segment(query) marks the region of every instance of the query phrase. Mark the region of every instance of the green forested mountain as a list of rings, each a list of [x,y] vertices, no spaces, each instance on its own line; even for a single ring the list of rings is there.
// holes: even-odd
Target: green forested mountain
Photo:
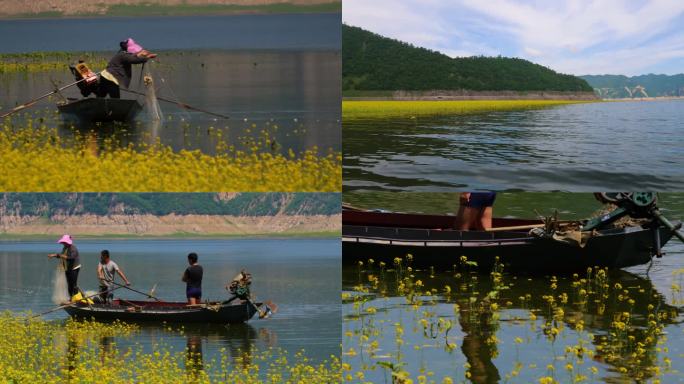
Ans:
[[[482,57],[452,58],[440,53],[381,36],[357,27],[343,25],[342,39],[343,71],[343,91],[360,90],[458,90],[462,89],[481,91],[571,91],[591,92],[592,88],[583,80],[571,75],[560,74],[550,69],[519,58],[493,57]]]
[[[0,215],[31,216],[41,216],[50,217],[57,214],[68,215],[90,214],[99,215],[124,214],[181,215],[189,214],[247,216],[265,216],[278,214],[295,215],[326,215],[337,214],[341,212],[340,194],[332,193],[235,193],[229,194],[207,193],[94,193],[5,193],[0,196]]]
[[[601,97],[606,98],[624,98],[649,96],[651,97],[674,96],[684,96],[684,74],[670,75],[665,75],[648,74],[637,76],[629,77],[621,75],[592,75],[580,76],[592,86]],[[643,86],[643,93],[640,91]]]

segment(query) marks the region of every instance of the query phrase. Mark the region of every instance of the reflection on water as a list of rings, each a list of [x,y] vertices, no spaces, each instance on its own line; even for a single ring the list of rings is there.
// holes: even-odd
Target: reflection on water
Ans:
[[[251,290],[258,301],[271,300],[278,305],[278,311],[268,319],[260,319],[256,316],[246,324],[231,325],[143,324],[134,338],[114,338],[119,351],[139,344],[147,353],[153,351],[156,343],[165,342],[177,351],[183,351],[189,346],[201,353],[204,364],[221,356],[223,348],[231,359],[237,359],[245,353],[253,350],[264,351],[270,348],[281,348],[292,354],[303,349],[307,357],[319,362],[339,353],[341,320],[339,299],[341,272],[339,239],[305,240],[294,239],[196,240],[77,240],[82,267],[79,277],[79,286],[85,291],[97,289],[96,267],[101,249],[108,249],[115,261],[133,284],[133,288],[145,292],[155,286],[155,295],[165,301],[185,302],[185,286],[180,277],[187,266],[186,256],[190,251],[198,253],[200,263],[204,268],[203,297],[213,301],[227,299],[230,295],[223,287],[243,268],[251,272],[254,278]],[[55,242],[0,242],[0,310],[43,312],[53,308],[51,279],[55,266],[45,255],[55,251]],[[126,290],[118,290],[115,295],[118,299],[141,299],[140,295]],[[62,311],[55,311],[45,316],[47,320],[62,321],[68,316]]]
[[[161,122],[148,120],[144,110],[134,123],[111,123],[85,124],[63,120],[56,110],[57,97],[41,102],[30,110],[31,114],[16,114],[12,120],[16,127],[24,127],[31,119],[34,126],[42,124],[59,129],[60,135],[71,138],[76,133],[90,136],[99,143],[112,139],[123,145],[162,142],[177,151],[181,149],[199,149],[206,153],[213,154],[220,140],[243,150],[245,146],[245,138],[269,137],[275,141],[269,150],[285,154],[291,149],[296,153],[315,146],[322,150],[341,150],[340,133],[340,92],[339,84],[341,60],[337,51],[256,52],[252,51],[171,51],[160,53],[160,63],[149,62],[143,70],[151,72],[158,86],[157,95],[229,117],[225,119],[180,108],[176,104],[159,102],[165,119]],[[26,74],[18,73],[0,75],[0,106],[4,109],[32,99],[49,91],[53,80],[66,85],[73,81],[65,63],[65,70]],[[144,86],[137,82],[141,68],[134,68],[131,89],[143,91]],[[76,86],[63,91],[64,97],[80,97]],[[144,97],[137,96],[140,103],[144,105]],[[123,92],[123,97],[136,98]]]
[[[378,262],[344,267],[342,284],[347,296],[343,305],[343,340],[344,360],[358,370],[362,370],[369,381],[382,382],[389,376],[390,364],[396,372],[408,371],[412,378],[432,372],[437,383],[447,376],[458,382],[464,380],[479,383],[504,382],[539,382],[539,378],[552,377],[558,382],[572,382],[584,376],[587,382],[628,382],[660,379],[664,382],[681,382],[681,373],[668,368],[680,363],[684,351],[682,278],[684,271],[684,244],[673,238],[664,248],[665,257],[653,260],[653,266],[645,265],[599,275],[597,271],[576,276],[531,276],[472,274],[466,270],[412,269],[406,255],[395,255],[403,260],[398,264],[379,266]],[[602,206],[589,193],[530,193],[508,192],[498,194],[494,209],[495,216],[528,218],[535,217],[537,211],[545,214],[557,209],[564,219],[583,219]],[[343,201],[359,207],[409,212],[454,213],[458,210],[458,193],[346,192]],[[660,193],[658,206],[672,219],[684,219],[684,193]]]
[[[683,187],[684,173],[675,166],[683,154],[684,140],[679,131],[682,100],[652,102],[625,102],[578,104],[539,110],[491,113],[478,115],[407,119],[344,119],[344,190],[365,189],[380,190],[443,191],[457,189],[524,190],[561,190],[574,191],[623,189],[626,185],[645,190],[677,190]]]
[[[583,375],[590,382],[618,382],[632,378],[643,380],[658,378],[668,382],[681,377],[679,372],[669,370],[669,363],[682,351],[681,310],[682,295],[674,292],[674,304],[646,278],[622,271],[605,274],[600,271],[577,277],[518,278],[506,275],[477,275],[466,272],[418,270],[403,272],[370,264],[359,267],[344,267],[342,288],[352,296],[343,307],[345,362],[364,372],[368,381],[381,382],[388,372],[383,368],[393,367],[395,373],[405,372],[413,378],[427,374],[439,381],[448,376],[456,382],[465,377],[476,383],[509,382],[537,382],[540,378],[549,376],[560,382],[572,382]]]

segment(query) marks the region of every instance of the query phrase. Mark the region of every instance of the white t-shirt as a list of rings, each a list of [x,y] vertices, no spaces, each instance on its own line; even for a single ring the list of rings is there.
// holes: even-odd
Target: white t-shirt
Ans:
[[[104,279],[100,279],[100,285],[109,287],[114,280],[115,274],[119,269],[118,265],[109,259],[108,263],[104,264],[100,263],[100,265]]]

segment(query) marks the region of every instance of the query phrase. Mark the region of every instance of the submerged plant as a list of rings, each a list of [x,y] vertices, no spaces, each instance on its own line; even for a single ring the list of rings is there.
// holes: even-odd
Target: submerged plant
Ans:
[[[436,268],[417,270],[410,267],[406,256],[394,259],[395,270],[376,269],[377,261],[354,273],[345,273],[346,278],[358,279],[344,302],[343,348],[356,353],[343,355],[343,363],[350,373],[345,380],[357,382],[381,382],[410,383],[470,382],[571,383],[606,381],[670,382],[684,379],[682,373],[673,368],[676,357],[670,355],[666,328],[680,321],[679,310],[662,302],[663,297],[652,293],[647,280],[630,281],[629,288],[605,268],[589,268],[584,276],[549,276],[542,278],[512,276],[504,272],[502,263],[496,261],[488,279],[470,271],[469,260],[463,256],[453,270],[439,272]],[[360,316],[349,316],[352,307],[361,302],[373,311],[357,312]],[[676,283],[672,290],[678,294],[680,285]]]

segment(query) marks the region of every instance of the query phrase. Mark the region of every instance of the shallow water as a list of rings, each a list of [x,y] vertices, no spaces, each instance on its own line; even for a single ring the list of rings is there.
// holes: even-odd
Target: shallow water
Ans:
[[[684,171],[677,166],[684,152],[684,137],[681,133],[682,100],[651,102],[612,102],[569,105],[537,110],[411,119],[343,119],[344,153],[344,190],[376,190],[441,191],[485,189],[494,190],[566,191],[619,190],[628,187],[638,190],[681,190],[684,186]]]
[[[160,53],[160,62],[146,64],[144,70],[151,73],[157,86],[157,96],[174,100],[227,117],[227,119],[181,108],[175,104],[159,101],[164,117],[162,121],[150,121],[144,109],[132,123],[83,124],[64,119],[57,111],[56,104],[61,99],[55,96],[40,102],[30,109],[12,116],[11,125],[17,127],[25,126],[28,119],[58,128],[62,136],[69,137],[76,133],[93,136],[100,144],[106,139],[115,138],[123,145],[130,143],[153,143],[157,140],[176,149],[198,149],[211,154],[216,150],[218,136],[227,143],[245,150],[244,139],[259,137],[264,130],[277,144],[267,150],[286,154],[290,149],[297,153],[316,146],[323,152],[330,150],[341,151],[339,90],[340,65],[339,52],[330,51],[169,51]],[[73,82],[65,61],[64,70],[35,73],[20,73],[0,74],[0,105],[5,109],[51,91],[53,81],[63,85]],[[134,66],[131,89],[144,92],[144,86],[140,82],[140,66]],[[76,86],[61,92],[66,98],[81,98]],[[135,98],[144,105],[144,97],[122,92],[122,98]],[[103,69],[92,67],[96,71]]]
[[[339,299],[340,285],[340,248],[338,239],[305,240],[293,239],[255,239],[251,240],[91,240],[77,241],[83,266],[79,276],[79,286],[84,290],[97,290],[96,265],[100,249],[107,249],[132,283],[133,288],[146,292],[156,285],[155,295],[167,301],[185,301],[185,284],[179,279],[187,266],[186,255],[190,252],[198,252],[200,264],[204,267],[203,298],[219,300],[229,297],[223,286],[244,267],[253,274],[252,293],[260,300],[271,300],[278,305],[278,313],[267,319],[254,318],[246,324],[226,326],[185,325],[184,333],[168,329],[159,324],[145,325],[134,340],[104,340],[124,346],[137,342],[147,350],[161,340],[181,351],[188,346],[201,350],[205,362],[217,357],[221,349],[226,348],[232,357],[241,356],[239,352],[253,347],[262,352],[269,347],[282,348],[292,354],[303,349],[306,355],[316,361],[323,361],[339,354],[341,320]],[[43,312],[52,308],[52,277],[57,263],[46,258],[46,254],[59,251],[53,242],[0,242],[0,310]],[[140,295],[124,289],[115,292],[115,297],[134,299],[145,299]],[[62,321],[68,317],[62,310],[44,316],[47,320]]]
[[[325,14],[240,15],[208,16],[68,18],[3,20],[0,26],[0,52],[7,53],[38,51],[91,51],[118,49],[118,43],[131,36],[148,50],[177,49],[286,50],[339,50],[341,39],[341,15],[337,13]]]
[[[574,277],[558,277],[554,290],[550,276],[537,277],[503,274],[503,288],[496,288],[490,275],[471,275],[466,271],[440,270],[406,271],[410,264],[404,259],[403,274],[398,274],[396,265],[381,267],[376,264],[343,267],[343,291],[352,296],[343,303],[343,361],[352,365],[353,371],[363,370],[366,381],[390,383],[388,363],[408,372],[415,381],[420,374],[438,383],[448,375],[456,383],[466,379],[465,364],[469,364],[470,381],[476,383],[506,382],[535,383],[540,377],[551,376],[560,382],[570,382],[583,374],[589,382],[631,382],[639,371],[652,380],[656,377],[652,370],[659,366],[661,382],[681,382],[684,378],[677,369],[684,364],[682,313],[684,302],[681,292],[684,267],[684,244],[673,238],[664,248],[665,257],[655,259],[649,271],[647,265],[610,272],[605,283],[609,285],[606,298],[592,297],[584,304],[580,304],[579,288],[573,287]],[[494,208],[495,216],[531,218],[536,208],[544,215],[557,208],[561,218],[583,218],[600,207],[590,194],[548,193],[499,193]],[[344,201],[360,207],[410,212],[441,213],[454,212],[458,205],[458,194],[398,193],[344,193]],[[671,219],[682,219],[684,215],[684,193],[659,194],[659,207]],[[648,314],[656,311],[667,312],[669,316],[657,319],[663,332],[649,333]],[[616,320],[624,311],[631,314],[627,333],[616,332]],[[548,302],[543,296],[554,293],[556,307],[564,310],[563,316],[555,318]],[[632,356],[637,342],[643,343],[646,352],[638,360]],[[581,358],[567,351],[566,347],[574,348],[582,343],[585,349]],[[553,326],[561,331],[555,339],[545,334]],[[408,294],[412,290],[423,292],[433,290],[430,295]],[[568,293],[568,303],[561,304],[561,293]],[[354,304],[353,296],[366,297],[358,304]],[[576,323],[583,320],[584,330],[577,330]],[[400,294],[400,283],[409,288]],[[453,327],[445,333],[447,320]],[[444,293],[447,285],[451,287],[451,294]],[[414,286],[417,280],[421,280],[422,288]],[[404,330],[398,338],[397,325]],[[498,308],[490,309],[491,303],[498,303]],[[374,277],[379,277],[377,285],[372,284]],[[567,364],[572,364],[572,370],[565,369]],[[520,300],[529,293],[530,299]]]

